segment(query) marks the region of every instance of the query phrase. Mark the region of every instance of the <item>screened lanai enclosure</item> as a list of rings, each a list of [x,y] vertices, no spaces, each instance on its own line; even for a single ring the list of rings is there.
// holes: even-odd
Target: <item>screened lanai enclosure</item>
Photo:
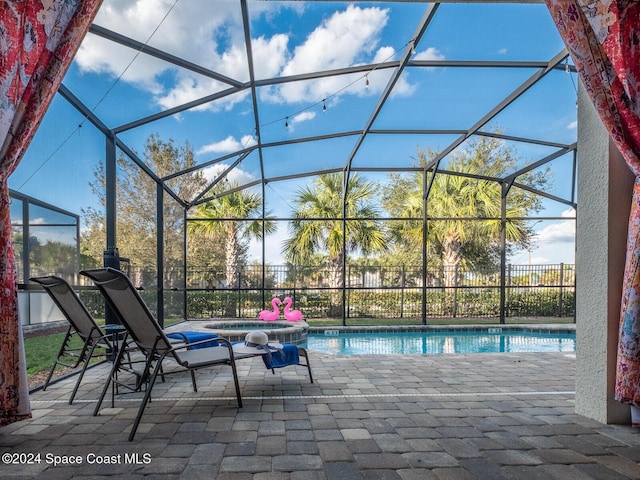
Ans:
[[[36,291],[27,278],[40,273],[62,274],[80,288],[87,303],[98,311],[102,305],[64,258],[44,266],[29,250],[34,245],[54,256],[68,245],[81,247],[73,269],[108,265],[127,271],[161,321],[173,319],[256,317],[275,297],[290,297],[307,318],[332,319],[347,324],[353,319],[427,323],[434,318],[492,318],[501,323],[510,318],[540,316],[573,318],[575,293],[574,240],[576,207],[577,75],[545,3],[361,2],[200,1],[170,0],[153,2],[105,0],[27,153],[8,183],[16,196],[29,196],[79,218],[81,227],[16,242],[23,292]],[[29,219],[28,224],[48,223],[45,217]],[[14,239],[25,234],[16,222]]]

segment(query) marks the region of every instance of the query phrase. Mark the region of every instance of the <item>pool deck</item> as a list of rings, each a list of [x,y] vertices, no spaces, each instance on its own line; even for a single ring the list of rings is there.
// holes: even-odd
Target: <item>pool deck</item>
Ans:
[[[1,453],[41,453],[42,462],[28,465],[0,465],[1,479],[32,479],[169,478],[233,480],[318,480],[397,479],[401,480],[542,479],[640,479],[640,429],[602,424],[574,414],[574,355],[565,353],[333,356],[311,351],[315,384],[310,384],[304,367],[290,367],[271,373],[257,357],[237,361],[244,408],[236,408],[230,368],[223,366],[197,373],[199,392],[193,393],[188,375],[168,376],[166,383],[158,383],[133,443],[126,440],[137,405],[137,394],[117,396],[115,409],[106,401],[99,417],[91,415],[108,367],[105,363],[89,370],[73,405],[67,403],[75,378],[67,378],[31,395],[33,418],[0,429]],[[55,455],[80,458],[82,465],[54,465],[45,461]],[[92,464],[93,459],[114,460],[114,464]]]

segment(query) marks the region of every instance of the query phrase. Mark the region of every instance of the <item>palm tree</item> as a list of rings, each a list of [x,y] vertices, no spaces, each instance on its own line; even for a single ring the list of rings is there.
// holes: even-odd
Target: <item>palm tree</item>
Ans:
[[[386,250],[387,246],[385,236],[377,219],[381,213],[371,200],[379,189],[375,183],[363,181],[356,173],[349,177],[346,198],[344,194],[343,175],[339,173],[320,174],[311,185],[300,189],[293,201],[296,206],[293,214],[294,218],[289,225],[291,236],[284,243],[282,252],[292,264],[303,264],[308,261],[314,253],[326,252],[329,271],[328,285],[333,288],[341,288],[343,279],[345,255],[358,251],[364,255]],[[346,217],[346,238],[343,223],[343,212]],[[334,307],[337,303],[337,296],[333,295]]]
[[[240,271],[240,259],[243,248],[243,241],[251,238],[262,239],[263,231],[263,219],[249,219],[261,214],[262,204],[262,197],[258,194],[251,192],[238,190],[234,191],[237,185],[231,185],[229,189],[232,193],[224,194],[197,206],[193,216],[200,219],[189,223],[190,232],[202,234],[211,239],[219,239],[222,234],[225,251],[225,272],[227,288],[239,287]],[[225,307],[225,315],[229,317],[236,317],[236,303],[234,298],[229,297]],[[276,228],[274,222],[264,219],[264,233],[269,234],[274,232]]]
[[[492,179],[504,177],[506,173],[514,170],[517,163],[512,151],[496,139],[483,137],[470,143],[465,151],[452,158],[446,167],[447,172],[436,171],[427,199],[427,213],[429,218],[440,219],[428,222],[427,238],[429,243],[429,251],[439,257],[443,269],[444,285],[448,287],[455,286],[460,265],[475,266],[496,264],[501,230],[501,216],[502,184]],[[511,245],[525,247],[530,240],[532,232],[526,221],[521,219],[540,209],[540,197],[513,186],[507,199],[506,221],[506,238]],[[423,174],[419,173],[411,180],[396,178],[401,186],[388,188],[385,195],[385,204],[393,216],[418,218],[422,216],[422,200],[424,189]],[[422,244],[422,224],[419,220],[401,223],[394,236],[406,246]],[[527,175],[518,181],[538,189],[549,182],[548,171]],[[435,156],[433,152],[418,150],[419,165],[427,165],[427,158]]]

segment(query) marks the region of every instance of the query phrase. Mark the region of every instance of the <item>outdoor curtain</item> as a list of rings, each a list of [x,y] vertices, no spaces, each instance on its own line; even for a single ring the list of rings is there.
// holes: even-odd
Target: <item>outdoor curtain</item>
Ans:
[[[640,1],[546,0],[547,5],[573,60],[579,75],[604,124],[629,167],[636,177],[634,188],[628,231],[626,259],[623,285],[617,358],[615,397],[618,401],[640,407],[640,187]]]
[[[0,2],[0,51],[2,55],[0,65],[0,351],[0,426],[31,417],[22,335],[18,312],[15,263],[10,216],[8,178],[16,168],[35,132],[78,48],[103,0],[14,0]]]

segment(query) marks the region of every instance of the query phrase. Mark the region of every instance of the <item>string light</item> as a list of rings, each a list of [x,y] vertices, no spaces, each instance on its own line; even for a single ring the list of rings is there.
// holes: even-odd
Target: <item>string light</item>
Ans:
[[[298,114],[308,110],[322,103],[323,103],[323,112],[326,112],[326,100],[338,95],[353,85],[361,80],[364,75],[365,81],[365,86],[368,90],[370,83],[368,76],[380,67],[377,65],[363,75],[323,99],[305,107],[285,117],[285,127],[288,127],[288,120],[289,116]],[[407,48],[411,45],[411,52],[415,54],[415,39],[412,39],[404,44],[403,48]],[[275,124],[281,121],[283,117],[281,117],[260,125],[264,127]],[[397,49],[380,63],[388,62],[398,51]]]
[[[289,127],[288,120],[289,117],[287,116],[285,119],[285,128],[288,128]]]

